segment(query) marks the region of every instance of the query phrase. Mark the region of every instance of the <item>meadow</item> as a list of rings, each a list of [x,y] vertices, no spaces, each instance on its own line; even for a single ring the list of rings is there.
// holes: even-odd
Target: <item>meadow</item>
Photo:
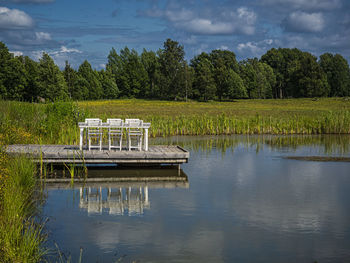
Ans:
[[[129,99],[123,100],[110,100],[71,102],[59,102],[42,104],[8,101],[0,101],[0,141],[3,145],[19,143],[62,144],[77,144],[79,139],[78,121],[83,121],[87,117],[98,117],[104,120],[108,118],[139,118],[151,123],[150,136],[153,137],[177,135],[216,135],[239,134],[350,134],[350,100],[346,98],[323,98],[319,99],[254,100],[240,100],[229,102],[192,102],[160,101]]]
[[[188,102],[132,100],[92,101],[79,102],[78,106],[88,112],[92,116],[96,116],[104,119],[112,117],[137,117],[152,123],[150,137],[177,135],[211,135],[234,134],[344,134],[350,133],[350,100],[343,98],[323,98],[321,99],[250,100],[238,100],[231,102]]]

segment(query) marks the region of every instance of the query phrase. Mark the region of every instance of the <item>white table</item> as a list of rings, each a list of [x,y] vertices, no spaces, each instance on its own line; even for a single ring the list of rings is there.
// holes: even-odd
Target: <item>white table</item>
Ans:
[[[102,123],[101,125],[95,126],[88,126],[86,122],[78,122],[78,125],[80,129],[80,138],[79,147],[81,151],[83,149],[83,145],[84,129],[89,128],[87,127],[104,128],[108,129],[111,126],[107,123]],[[150,128],[151,124],[152,123],[142,123],[144,124],[140,127],[145,130],[144,135],[144,142],[143,147],[144,151],[148,151],[148,129]],[[128,125],[124,124],[121,128],[126,129],[128,128]]]

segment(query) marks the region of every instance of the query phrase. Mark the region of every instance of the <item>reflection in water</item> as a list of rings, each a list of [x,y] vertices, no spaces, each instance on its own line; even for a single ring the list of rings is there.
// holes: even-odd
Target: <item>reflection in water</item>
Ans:
[[[69,189],[73,186],[74,189],[79,189],[79,208],[89,214],[101,214],[105,211],[110,215],[142,215],[145,209],[150,209],[149,192],[149,188],[189,188],[188,176],[180,169],[169,167],[159,167],[158,169],[148,168],[141,168],[137,169],[133,168],[121,168],[114,169],[103,167],[96,168],[91,167],[88,171],[88,177],[84,179],[77,179],[73,185],[64,178],[60,179],[47,180],[46,184],[46,188],[50,190],[57,189]],[[56,172],[56,176],[58,175],[62,177],[63,172]]]
[[[325,146],[338,154],[347,154],[341,142],[347,142],[347,137],[340,136],[315,138],[308,137],[304,145],[286,146],[300,139],[292,138],[231,136],[232,137],[195,137],[172,138],[192,152],[190,162],[181,166],[189,176],[191,183],[189,188],[187,176],[178,175],[176,169],[89,170],[89,176],[93,177],[94,181],[75,183],[73,190],[68,183],[48,185],[49,191],[44,213],[53,217],[46,225],[52,232],[50,239],[72,254],[72,261],[77,261],[80,247],[84,247],[83,262],[115,262],[123,255],[127,255],[126,262],[339,262],[347,262],[350,257],[350,191],[349,163],[321,162],[291,160],[280,157],[292,155],[306,156],[315,153],[325,154]],[[277,143],[276,149],[270,143]],[[223,153],[222,145],[227,145]],[[146,209],[146,199],[149,205]]]
[[[284,136],[278,135],[236,135],[234,136],[185,136],[187,137],[176,136],[161,138],[155,138],[151,139],[151,144],[160,144],[179,145],[185,148],[191,149],[196,152],[201,151],[209,152],[213,149],[221,150],[219,151],[224,154],[229,149],[233,150],[242,144],[247,149],[255,147],[257,153],[264,148],[262,147],[269,147],[272,149],[277,151],[286,148],[295,150],[302,147],[313,147],[317,148],[319,154],[325,154],[346,155],[350,153],[350,135],[288,135]]]
[[[150,209],[150,203],[148,199],[148,186],[144,187],[134,188],[129,187],[127,188],[112,188],[110,187],[106,188],[98,187],[100,188],[82,187],[79,188],[80,196],[79,209],[87,210],[88,214],[94,214],[92,213],[102,214],[102,210],[106,208],[110,215],[139,215],[143,214],[144,209]]]

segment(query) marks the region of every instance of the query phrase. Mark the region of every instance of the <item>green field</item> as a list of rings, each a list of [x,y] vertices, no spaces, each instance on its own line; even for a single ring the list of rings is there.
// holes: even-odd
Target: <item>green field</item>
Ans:
[[[7,101],[0,101],[0,143],[4,144],[25,143],[67,144],[77,144],[79,139],[78,121],[84,121],[85,117],[114,118],[140,118],[151,123],[150,137],[177,135],[210,135],[233,134],[350,134],[350,100],[346,98],[323,98],[321,99],[296,99],[274,100],[239,100],[231,102],[185,102],[141,100],[132,99],[124,100],[113,100],[74,102],[60,102],[41,104]]]
[[[210,116],[215,116],[223,114],[227,116],[234,117],[242,119],[256,116],[258,114],[263,117],[284,118],[289,118],[295,115],[302,117],[315,117],[321,114],[328,113],[329,111],[338,112],[350,111],[350,99],[346,98],[320,98],[318,99],[290,99],[278,100],[274,99],[264,100],[259,99],[255,100],[238,100],[231,102],[197,102],[193,101],[189,102],[138,100],[122,100],[100,101],[86,101],[77,103],[81,107],[87,109],[93,114],[97,116],[120,116],[124,117],[137,116],[145,118],[155,116],[167,117],[188,116],[200,116],[204,114]]]
[[[275,100],[238,100],[231,102],[183,102],[132,100],[94,101],[78,102],[79,107],[88,111],[90,115],[105,119],[112,117],[137,117],[152,123],[151,136],[190,135],[248,134],[319,134],[342,133],[350,133],[350,100],[343,98],[324,98],[320,99],[297,99]]]

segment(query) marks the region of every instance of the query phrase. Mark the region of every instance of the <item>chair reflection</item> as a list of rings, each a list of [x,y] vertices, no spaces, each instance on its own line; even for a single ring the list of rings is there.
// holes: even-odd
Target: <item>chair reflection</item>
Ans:
[[[148,197],[148,185],[143,187],[134,188],[130,187],[125,187],[113,188],[109,187],[105,188],[101,187],[96,188],[90,187],[80,187],[80,197],[79,208],[82,209],[87,210],[88,214],[102,214],[103,209],[106,209],[110,215],[140,215],[144,213],[144,209],[150,209],[150,203]]]
[[[110,215],[126,215],[130,216],[137,215],[142,215],[147,210],[151,208],[149,192],[153,189],[189,188],[188,176],[180,169],[170,167],[150,168],[119,168],[115,169],[109,168],[98,167],[88,169],[88,176],[85,178],[74,178],[73,186],[71,179],[62,177],[53,179],[46,179],[46,187],[48,190],[67,189],[79,189],[79,209],[86,211],[89,215],[106,213]]]

